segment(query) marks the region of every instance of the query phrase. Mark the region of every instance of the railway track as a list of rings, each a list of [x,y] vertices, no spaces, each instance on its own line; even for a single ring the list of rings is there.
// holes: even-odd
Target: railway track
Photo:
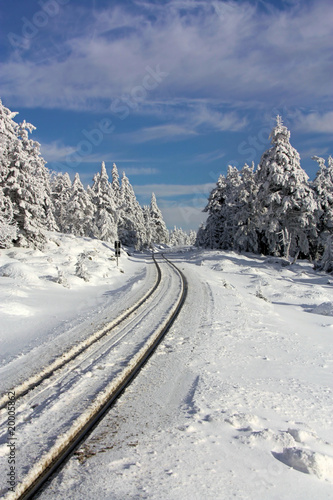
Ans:
[[[157,270],[155,284],[144,295],[138,302],[125,310],[116,318],[94,333],[56,358],[53,362],[46,366],[39,372],[31,376],[22,383],[10,389],[15,394],[16,401],[31,390],[34,389],[58,370],[74,359],[96,342],[106,335],[109,335],[115,327],[119,325],[141,307],[154,292],[160,284],[161,278],[161,271],[154,254],[151,254]],[[0,398],[0,410],[6,406],[8,399],[7,395],[5,395]]]
[[[153,256],[157,271],[156,283],[146,295],[122,317],[115,320],[116,324],[108,325],[98,337],[90,340],[89,346],[83,346],[58,367],[51,369],[38,380],[36,385],[22,392],[20,398],[16,402],[17,427],[16,431],[22,442],[26,441],[24,453],[18,450],[22,462],[18,468],[17,484],[13,492],[2,487],[1,495],[7,493],[4,498],[21,500],[31,498],[54,472],[60,466],[98,422],[116,399],[135,376],[154,350],[177,316],[185,300],[187,291],[187,282],[181,271],[171,262],[162,255]],[[0,452],[7,438],[2,431],[0,435]],[[30,457],[26,465],[26,457]],[[30,436],[34,436],[33,443]]]

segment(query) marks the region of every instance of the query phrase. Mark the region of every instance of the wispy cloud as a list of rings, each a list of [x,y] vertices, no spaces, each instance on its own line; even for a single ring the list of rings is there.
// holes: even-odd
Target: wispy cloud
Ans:
[[[159,170],[155,168],[151,168],[147,167],[148,168],[142,167],[127,167],[126,169],[126,173],[127,175],[136,176],[136,175],[143,176],[155,175],[159,173]]]
[[[144,143],[152,141],[177,141],[199,135],[217,131],[221,132],[226,130],[236,132],[243,130],[248,124],[248,119],[235,111],[230,111],[222,112],[209,103],[205,102],[194,103],[191,99],[189,102],[184,101],[175,108],[175,105],[164,106],[165,112],[162,116],[158,108],[155,114],[161,118],[172,120],[172,122],[154,126],[141,128],[137,130],[116,135],[118,138],[135,143]]]
[[[298,112],[294,119],[294,125],[296,129],[302,132],[313,133],[322,133],[333,134],[333,111],[320,113],[316,112],[304,113]]]
[[[226,154],[224,151],[219,150],[216,150],[206,153],[199,154],[189,160],[191,162],[196,161],[194,162],[206,163],[210,163],[220,159],[224,158]]]
[[[119,134],[118,137],[122,137],[122,138],[135,143],[143,143],[156,140],[166,141],[179,140],[185,137],[196,135],[196,132],[185,127],[180,125],[174,124],[164,124],[166,125],[161,125],[149,127],[145,127],[135,131],[123,134]]]
[[[331,80],[330,76],[333,3],[323,0],[306,3],[295,3],[284,9],[262,10],[252,3],[220,0],[203,2],[194,0],[180,1],[173,0],[160,5],[154,2],[135,2],[136,9],[117,6],[104,9],[94,8],[94,16],[82,6],[68,5],[61,18],[49,24],[45,33],[41,32],[21,54],[16,50],[2,65],[1,79],[2,97],[15,98],[20,105],[70,109],[102,109],[106,103],[125,94],[131,95],[132,90],[142,84],[147,64],[154,68],[158,65],[170,75],[145,97],[149,98],[191,97],[195,99],[221,97],[230,102],[240,99],[245,101],[260,97],[260,101],[272,99],[272,95],[286,102],[295,101],[302,103],[325,98],[330,95]],[[73,26],[64,42],[57,31],[68,25],[70,20]],[[211,120],[223,130],[228,126],[228,120],[212,116]],[[56,50],[50,49],[50,38],[56,38]],[[81,21],[72,23],[76,16]]]
[[[44,159],[49,162],[60,161],[66,157],[66,156],[71,154],[75,152],[76,148],[71,146],[67,146],[60,142],[56,140],[49,143],[43,143],[41,147],[41,153]]]

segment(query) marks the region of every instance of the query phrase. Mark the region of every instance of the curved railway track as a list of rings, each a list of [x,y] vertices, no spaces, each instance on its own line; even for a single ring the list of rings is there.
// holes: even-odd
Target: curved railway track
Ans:
[[[57,423],[62,430],[54,439],[50,445],[37,452],[43,457],[31,465],[24,478],[20,478],[15,491],[9,493],[5,498],[24,500],[32,497],[97,424],[113,403],[135,376],[159,343],[176,318],[185,300],[187,292],[187,282],[182,272],[162,254],[159,263],[153,254],[153,257],[157,270],[157,280],[151,290],[134,306],[121,317],[114,320],[116,324],[108,325],[97,338],[92,340],[87,347],[81,346],[81,349],[58,367],[49,370],[38,382],[36,386],[25,391],[26,397],[21,392],[20,403],[22,400],[21,433],[24,439],[24,424],[26,420],[27,408],[41,408],[40,413],[41,422],[51,415],[55,405],[58,409],[59,400],[65,399],[64,410],[68,399],[73,400],[74,416],[64,423]],[[90,388],[85,377],[89,375],[93,380],[98,369],[111,371],[111,379],[106,381],[104,376],[99,376],[98,382]],[[37,444],[30,446],[34,450],[39,449]],[[63,417],[60,406],[58,417]],[[82,390],[87,401],[82,400]],[[37,427],[39,414],[37,410]]]
[[[88,337],[59,356],[53,362],[46,366],[39,372],[34,374],[22,383],[11,389],[11,392],[15,393],[16,402],[21,397],[37,387],[45,380],[53,375],[58,370],[73,360],[92,345],[106,335],[108,335],[119,325],[128,318],[144,304],[155,291],[159,285],[161,280],[161,271],[154,254],[151,254],[156,267],[157,273],[156,280],[154,284],[136,304],[125,310],[116,318],[110,322],[101,329],[95,332]],[[8,399],[6,394],[0,398],[0,410],[6,406]]]

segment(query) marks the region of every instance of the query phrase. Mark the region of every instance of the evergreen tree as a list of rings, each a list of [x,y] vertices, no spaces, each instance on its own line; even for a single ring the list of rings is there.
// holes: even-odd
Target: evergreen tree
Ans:
[[[259,214],[258,223],[260,234],[261,251],[272,255],[297,256],[300,251],[305,256],[310,256],[309,240],[315,236],[315,224],[314,211],[316,206],[313,194],[308,183],[308,176],[301,167],[299,154],[289,143],[290,133],[287,127],[283,126],[282,119],[278,115],[276,125],[273,129],[270,136],[272,144],[271,148],[263,154],[257,171],[256,180],[259,187],[257,198],[259,206]]]
[[[0,248],[7,248],[12,245],[12,241],[17,239],[17,226],[14,220],[13,215],[13,209],[12,204],[9,198],[4,196],[3,191],[1,186],[0,189]]]
[[[145,243],[147,247],[151,247],[152,241],[152,226],[150,212],[150,208],[148,205],[144,205],[142,210],[143,214],[144,221],[146,233],[146,241]]]
[[[192,246],[195,245],[197,237],[197,235],[196,231],[192,230],[189,231],[189,232],[187,244]]]
[[[331,234],[329,235],[328,235],[325,241],[323,254],[320,260],[315,265],[316,269],[331,273],[333,272],[333,235]]]
[[[315,178],[312,184],[317,202],[317,207],[316,214],[318,238],[313,242],[316,249],[315,259],[319,260],[318,267],[325,270],[332,268],[333,270],[333,262],[331,262],[332,254],[333,219],[333,160],[331,156],[328,159],[328,166],[326,167],[324,159],[316,156],[312,158],[317,161],[319,165],[319,169]]]
[[[78,173],[76,173],[74,179],[71,190],[71,194],[69,200],[68,200],[66,216],[64,220],[64,226],[65,230],[64,232],[73,234],[77,236],[94,236],[94,207],[87,192],[85,190],[82,184]]]
[[[328,159],[328,166],[326,167],[324,159],[316,156],[312,158],[317,161],[319,165],[319,169],[312,184],[314,190],[317,203],[316,211],[319,236],[322,238],[329,234],[333,233],[333,160],[331,156]]]
[[[108,241],[112,242],[118,239],[117,228],[117,220],[118,218],[116,208],[113,197],[114,197],[114,193],[108,177],[104,162],[102,162],[101,168],[101,172],[95,175],[93,180],[93,184],[89,192],[91,199],[95,209],[94,220],[94,236],[104,241]]]
[[[196,240],[196,232],[191,230],[189,234],[182,230],[182,228],[177,228],[175,225],[174,228],[170,233],[169,240],[169,244],[172,246],[181,246],[194,245]]]
[[[205,244],[211,248],[232,249],[234,245],[234,238],[237,228],[237,222],[236,215],[239,209],[239,204],[238,195],[241,184],[241,177],[239,172],[236,167],[229,166],[227,176],[220,175],[216,187],[212,191],[209,197],[208,203],[204,210],[209,213],[206,225],[205,234]]]
[[[119,207],[121,203],[120,198],[121,197],[120,188],[119,175],[117,167],[115,163],[113,163],[112,172],[112,181],[111,185],[112,185],[114,201],[117,208]]]
[[[206,238],[206,228],[204,223],[201,223],[197,232],[196,236],[195,245],[199,247],[207,247],[209,246]]]
[[[165,223],[161,212],[157,204],[156,197],[154,193],[152,193],[151,201],[150,206],[150,214],[151,226],[150,226],[152,237],[152,242],[159,244],[164,244],[168,243],[169,239],[169,233]]]
[[[240,252],[244,251],[258,253],[257,217],[256,203],[257,201],[257,192],[258,190],[254,170],[254,162],[250,168],[246,163],[240,173],[241,182],[237,190],[237,210],[234,215],[234,221],[235,230],[233,248]]]
[[[222,209],[225,203],[226,198],[225,194],[226,188],[226,180],[225,176],[221,174],[216,184],[216,186],[210,193],[206,207],[205,206],[204,211],[209,213],[206,223],[205,228],[201,227],[198,232],[197,243],[198,245],[211,248],[219,248],[222,233],[225,222]]]
[[[17,237],[14,242],[20,246],[26,246],[43,247],[46,241],[43,229],[53,230],[57,228],[53,215],[53,208],[50,194],[49,175],[44,160],[40,155],[40,145],[35,141],[30,140],[28,135],[36,128],[24,121],[20,125],[12,121],[16,114],[4,107],[0,100],[0,141],[1,145],[0,156],[1,165],[0,186],[5,200],[10,200],[14,219],[17,227]],[[10,202],[6,201],[7,207]]]
[[[146,245],[147,237],[143,212],[136,198],[133,188],[124,172],[123,174],[120,193],[120,204],[118,230],[119,238],[123,245],[134,247],[137,249],[141,249]]]
[[[67,228],[68,229],[66,220],[67,216],[68,203],[70,199],[72,190],[72,184],[68,173],[63,174],[59,173],[51,179],[51,190],[54,209],[54,216],[59,229],[62,232],[66,232]]]
[[[184,246],[186,243],[186,235],[182,230],[181,228],[177,228],[175,225],[173,229],[170,233],[169,238],[169,244],[172,246]]]

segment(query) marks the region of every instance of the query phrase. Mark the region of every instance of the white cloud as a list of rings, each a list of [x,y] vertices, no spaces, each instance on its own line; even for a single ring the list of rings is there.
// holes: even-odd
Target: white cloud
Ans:
[[[57,51],[51,50],[49,59],[44,57],[50,42],[48,35],[51,29],[63,30],[63,23],[49,24],[45,33],[41,30],[21,59],[16,50],[11,59],[3,62],[1,75],[2,97],[15,98],[19,104],[27,106],[56,107],[67,109],[100,109],[112,100],[126,94],[130,96],[137,87],[143,85],[147,65],[155,69],[157,65],[169,75],[157,83],[156,88],[148,91],[145,99],[182,97],[203,98],[223,98],[227,101],[271,100],[272,96],[294,104],[325,98],[331,93],[330,61],[332,32],[332,4],[326,0],[292,5],[286,10],[260,11],[255,4],[235,1],[171,1],[162,5],[149,2],[136,2],[140,9],[127,10],[119,5],[105,10],[93,9],[94,16],[81,18],[86,22],[75,23],[64,42],[57,38]],[[210,119],[224,131],[228,120],[217,116]],[[74,7],[69,4],[65,12],[74,17]],[[38,59],[42,47],[43,61]]]
[[[235,111],[223,113],[206,104],[200,104],[194,107],[193,113],[193,117],[190,118],[196,127],[202,126],[210,128],[215,130],[222,131],[228,130],[229,131],[239,131],[245,128],[248,124],[248,120],[244,116],[240,117]]]
[[[41,146],[41,154],[46,161],[51,162],[55,161],[59,161],[63,159],[67,156],[75,152],[76,148],[71,146],[67,146],[57,140],[58,141],[53,141],[49,143],[43,143]]]
[[[161,125],[149,127],[145,127],[133,132],[131,132],[124,134],[119,134],[118,137],[121,137],[129,141],[136,143],[143,143],[156,140],[168,141],[175,140],[179,140],[184,138],[184,137],[196,135],[196,132],[185,127],[180,125],[174,124],[168,124],[164,125]]]
[[[154,175],[159,173],[159,170],[155,168],[151,168],[147,167],[148,168],[142,167],[126,167],[126,175],[133,175],[131,176],[140,175]]]
[[[220,150],[216,150],[206,153],[199,154],[190,160],[188,161],[194,162],[192,161],[203,163],[210,163],[220,159],[224,158],[226,154],[224,151]]]
[[[306,114],[298,112],[295,118],[295,129],[296,129],[302,132],[313,133],[322,133],[333,134],[333,110],[328,112],[322,113],[314,112]]]

